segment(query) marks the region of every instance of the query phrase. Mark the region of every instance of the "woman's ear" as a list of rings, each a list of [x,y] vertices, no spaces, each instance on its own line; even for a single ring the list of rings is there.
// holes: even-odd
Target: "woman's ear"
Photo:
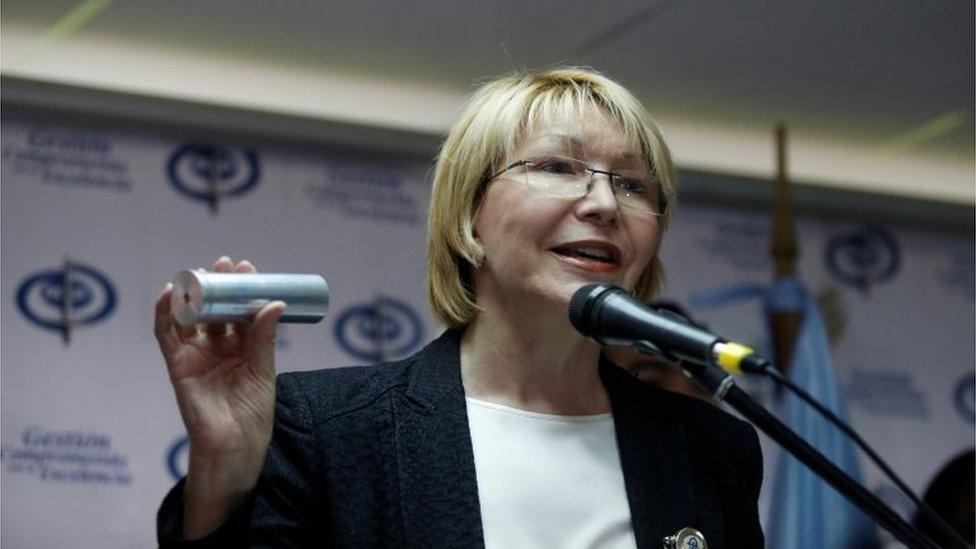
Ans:
[[[464,238],[468,241],[465,246],[469,251],[463,254],[466,259],[468,264],[474,269],[480,268],[483,264],[485,255],[483,245],[477,233],[477,218],[478,212],[476,211],[473,215],[469,225],[462,227]]]
[[[471,228],[470,230],[472,239],[476,244],[480,249],[482,245],[478,232],[478,221],[480,214],[481,208],[484,202],[483,200],[479,200],[476,206],[472,215],[471,222]]]
[[[472,261],[472,268],[476,269],[481,268],[484,264],[485,258],[485,254],[483,245],[478,238],[476,232],[472,231],[474,246]]]

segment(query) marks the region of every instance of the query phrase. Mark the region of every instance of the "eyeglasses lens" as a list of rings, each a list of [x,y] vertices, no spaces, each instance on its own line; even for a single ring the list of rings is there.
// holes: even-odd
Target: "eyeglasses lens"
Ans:
[[[589,192],[595,174],[586,163],[575,159],[551,156],[542,156],[526,159],[523,168],[527,187],[555,196],[580,198]],[[651,216],[660,215],[659,185],[651,174],[633,170],[613,171],[612,180],[612,189],[619,205],[640,214]]]

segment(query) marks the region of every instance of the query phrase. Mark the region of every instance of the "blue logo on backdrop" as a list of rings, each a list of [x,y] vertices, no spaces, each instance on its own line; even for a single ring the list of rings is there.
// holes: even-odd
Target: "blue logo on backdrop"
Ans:
[[[257,154],[250,150],[237,150],[213,144],[185,144],[175,150],[169,159],[167,169],[170,181],[177,190],[190,198],[207,202],[212,205],[219,199],[239,196],[253,190],[259,180],[260,170]]]
[[[976,423],[976,374],[968,374],[961,379],[957,384],[954,391],[954,403],[958,412],[963,418],[971,423]]]
[[[107,318],[116,307],[116,293],[110,280],[94,268],[71,262],[66,269],[51,269],[30,275],[20,283],[16,297],[16,303],[21,313],[30,321],[46,329],[61,331],[66,328],[66,311],[69,315],[71,326],[94,324]],[[68,279],[70,302],[66,304],[64,295],[66,274]]]
[[[175,440],[169,447],[167,451],[166,460],[167,469],[174,481],[178,480],[186,474],[186,464],[189,441],[188,437],[184,435]]]
[[[830,273],[841,282],[865,291],[875,284],[892,279],[900,267],[900,250],[894,235],[882,228],[869,226],[834,236],[827,243],[825,260]]]
[[[406,354],[416,348],[423,338],[423,326],[419,317],[409,305],[391,297],[381,296],[372,302],[351,306],[339,315],[334,326],[334,334],[341,348],[351,355],[359,359],[371,361],[380,361]]]

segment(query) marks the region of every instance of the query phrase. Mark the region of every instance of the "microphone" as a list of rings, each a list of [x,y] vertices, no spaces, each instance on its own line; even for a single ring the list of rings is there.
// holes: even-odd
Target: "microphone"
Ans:
[[[766,368],[771,368],[768,362],[747,346],[728,341],[692,323],[687,319],[671,311],[655,309],[640,301],[621,288],[610,285],[591,284],[584,286],[575,292],[570,302],[569,315],[571,323],[578,331],[602,344],[612,346],[630,346],[675,360],[682,360],[705,365],[717,365],[731,373],[765,373]]]

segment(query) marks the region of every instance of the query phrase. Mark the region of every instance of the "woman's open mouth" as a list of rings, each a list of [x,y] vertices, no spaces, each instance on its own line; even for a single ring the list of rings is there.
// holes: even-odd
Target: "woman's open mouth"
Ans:
[[[620,260],[621,254],[618,248],[608,243],[596,242],[579,242],[556,246],[549,251],[566,262],[587,270],[603,272],[609,272],[617,270],[620,266]]]

